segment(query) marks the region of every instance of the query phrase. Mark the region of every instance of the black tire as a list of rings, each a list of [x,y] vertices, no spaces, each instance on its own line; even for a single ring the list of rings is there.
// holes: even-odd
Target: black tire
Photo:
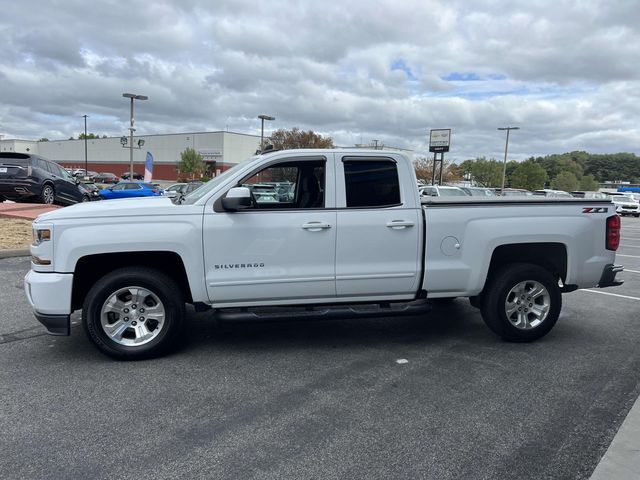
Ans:
[[[47,183],[43,185],[42,190],[39,201],[44,204],[49,204],[53,205],[55,202],[55,192],[54,188],[51,184]]]
[[[531,342],[544,336],[552,329],[558,319],[562,304],[562,296],[557,279],[548,271],[538,265],[523,263],[513,263],[503,267],[491,276],[482,296],[481,312],[483,320],[492,331],[507,341],[518,342]],[[507,317],[506,307],[508,294],[512,300],[536,303],[540,301],[545,301],[546,298],[530,300],[531,297],[525,297],[522,301],[510,291],[524,282],[536,282],[544,287],[547,293],[548,310],[546,316],[537,325],[526,328],[517,327]],[[526,314],[522,312],[528,320],[530,315],[534,315],[535,322],[535,314],[527,310]],[[522,309],[531,307],[531,303],[522,304]],[[525,287],[533,284],[525,283]],[[513,315],[519,315],[515,311]]]
[[[85,195],[83,195],[82,198],[81,202],[90,202],[91,200],[89,196]]]
[[[84,329],[88,337],[98,349],[107,355],[117,359],[126,360],[133,360],[157,357],[167,353],[178,345],[182,334],[184,319],[184,300],[181,289],[170,277],[159,271],[150,268],[133,266],[119,269],[112,272],[100,279],[91,289],[86,296],[83,307],[82,316]],[[140,287],[149,291],[159,299],[164,310],[164,322],[158,331],[148,343],[134,346],[119,343],[106,334],[101,322],[101,311],[106,301],[118,291],[130,287]],[[148,326],[149,318],[142,322]],[[135,313],[130,314],[133,321]],[[130,325],[136,324],[130,320]],[[127,330],[134,329],[130,326]],[[121,340],[125,337],[122,333]]]

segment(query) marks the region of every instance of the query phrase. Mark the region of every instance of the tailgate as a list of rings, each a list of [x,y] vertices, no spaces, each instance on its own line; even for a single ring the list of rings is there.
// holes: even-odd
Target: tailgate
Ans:
[[[0,179],[6,179],[25,178],[29,176],[31,167],[27,166],[23,166],[0,161]]]

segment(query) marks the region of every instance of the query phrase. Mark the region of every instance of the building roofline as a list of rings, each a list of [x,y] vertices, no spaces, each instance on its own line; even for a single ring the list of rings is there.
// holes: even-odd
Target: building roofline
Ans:
[[[216,131],[185,132],[137,135],[134,135],[134,138],[143,137],[167,136],[184,135],[214,134],[220,133],[225,134],[225,133],[250,137],[260,138],[260,135],[222,130]],[[17,141],[42,143],[38,140],[32,140],[8,138],[2,138],[0,141]],[[73,139],[49,139],[48,142],[82,141],[85,139]],[[90,140],[97,140],[118,139],[122,136],[108,136],[105,138],[100,137],[87,139]],[[130,135],[124,135],[128,137]],[[41,142],[46,144],[47,142]]]

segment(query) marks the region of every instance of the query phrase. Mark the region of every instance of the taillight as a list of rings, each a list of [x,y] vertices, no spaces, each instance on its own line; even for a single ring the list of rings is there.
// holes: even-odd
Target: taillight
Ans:
[[[620,242],[620,235],[621,223],[619,215],[613,215],[615,216],[608,217],[606,223],[606,249],[614,251],[618,249]]]

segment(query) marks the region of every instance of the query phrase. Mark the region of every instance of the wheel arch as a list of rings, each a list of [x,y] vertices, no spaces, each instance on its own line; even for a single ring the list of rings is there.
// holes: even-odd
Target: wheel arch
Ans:
[[[75,266],[72,290],[72,310],[81,309],[87,294],[96,281],[113,271],[124,267],[137,266],[153,268],[170,276],[179,286],[187,303],[193,303],[191,290],[183,260],[178,253],[168,251],[134,251],[130,252],[103,253],[84,256],[79,258]]]
[[[567,278],[568,258],[566,245],[558,242],[534,242],[532,243],[521,243],[500,245],[493,250],[483,289],[487,281],[501,268],[505,265],[512,263],[528,263],[540,266],[556,277],[564,282]]]

